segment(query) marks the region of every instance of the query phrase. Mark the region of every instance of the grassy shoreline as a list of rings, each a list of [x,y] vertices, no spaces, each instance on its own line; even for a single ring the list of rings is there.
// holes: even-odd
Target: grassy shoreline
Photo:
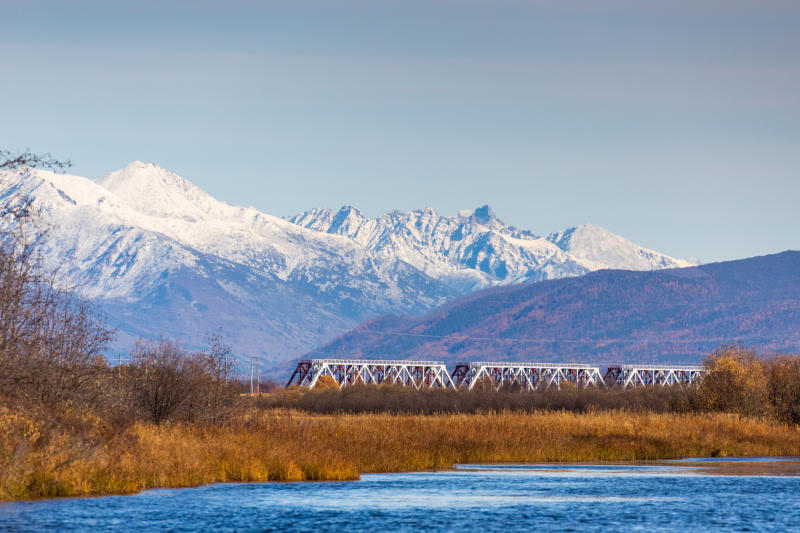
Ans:
[[[139,422],[118,433],[111,433],[89,415],[82,415],[79,422],[49,427],[31,417],[5,410],[0,413],[0,501],[66,496],[89,496],[132,493],[151,488],[191,487],[216,482],[355,480],[363,473],[386,473],[451,469],[454,464],[641,461],[716,456],[800,456],[800,429],[770,421],[725,414],[690,414],[611,411],[584,413],[555,412],[416,415],[374,414],[320,415],[282,409],[252,409],[225,428],[181,423],[161,427]]]

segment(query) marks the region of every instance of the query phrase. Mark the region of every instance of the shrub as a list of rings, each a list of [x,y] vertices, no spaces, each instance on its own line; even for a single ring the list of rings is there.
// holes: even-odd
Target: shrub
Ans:
[[[322,375],[317,381],[315,388],[320,390],[333,389],[338,389],[339,385],[334,378],[328,375]]]
[[[772,413],[776,419],[789,424],[800,424],[800,357],[794,356],[779,356],[769,361],[767,365],[768,369],[768,395]]]
[[[171,420],[196,421],[207,423],[223,424],[236,406],[238,397],[233,385],[227,384],[227,351],[212,343],[211,349],[207,352],[190,352],[175,341],[162,340],[154,343],[139,341],[132,352],[132,363],[120,370],[121,381],[128,397],[144,419],[159,425]]]
[[[700,384],[697,394],[698,407],[702,410],[736,413],[743,415],[761,416],[769,413],[768,383],[765,362],[756,355],[754,351],[736,347],[724,347],[709,355],[704,362],[706,372]]]
[[[637,388],[633,389],[577,388],[550,389],[529,391],[512,389],[496,390],[492,387],[454,390],[450,389],[422,388],[418,390],[412,387],[385,384],[381,385],[355,385],[342,388],[313,389],[293,388],[264,397],[256,403],[263,408],[283,407],[318,413],[396,413],[422,414],[445,413],[480,413],[505,410],[524,412],[533,412],[545,410],[555,411],[584,412],[620,409],[643,412],[687,412],[691,410],[691,389],[681,386]]]

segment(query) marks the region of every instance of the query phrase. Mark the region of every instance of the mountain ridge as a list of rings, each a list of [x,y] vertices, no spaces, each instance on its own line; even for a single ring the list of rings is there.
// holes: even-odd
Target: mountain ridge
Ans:
[[[472,211],[463,211],[453,217],[439,215],[431,207],[407,212],[393,210],[374,218],[365,217],[353,206],[344,206],[334,213],[331,209],[314,209],[286,218],[295,224],[324,233],[347,236],[367,249],[382,256],[397,256],[434,278],[442,279],[471,291],[492,286],[580,275],[597,269],[622,267],[646,270],[657,268],[691,266],[690,262],[670,257],[637,245],[598,226],[584,224],[544,238],[531,231],[509,226],[500,221],[487,204]]]
[[[366,320],[389,313],[415,314],[431,310],[458,296],[484,287],[584,274],[587,270],[556,244],[532,232],[503,224],[487,205],[452,217],[442,217],[430,208],[410,212],[394,211],[372,220],[351,206],[337,211],[313,209],[302,219],[286,219],[219,201],[189,181],[157,165],[135,161],[97,180],[36,169],[0,175],[0,200],[16,193],[29,194],[40,209],[41,224],[50,228],[41,244],[46,265],[60,269],[65,281],[96,302],[122,336],[114,350],[124,350],[136,337],[172,336],[192,345],[209,332],[222,332],[238,352],[268,360],[287,360],[346,332]],[[656,266],[676,260],[657,254]],[[622,239],[626,251],[643,249]]]
[[[543,360],[557,362],[614,363],[696,363],[719,346],[734,343],[772,352],[800,350],[800,251],[788,251],[777,254],[683,268],[648,271],[602,270],[579,277],[492,288],[465,296],[419,316],[386,316],[365,323],[341,337],[311,352],[315,356],[367,357],[377,352],[401,358],[444,360],[449,363],[472,360]]]
[[[99,184],[83,177],[38,170],[6,178],[0,197],[16,192],[30,195],[40,210],[43,224],[50,228],[41,246],[47,268],[59,268],[66,283],[78,287],[83,295],[94,300],[121,334],[121,342],[115,349],[122,350],[139,336],[152,338],[161,334],[197,344],[205,333],[220,330],[239,352],[271,359],[284,359],[347,330],[363,320],[391,310],[423,310],[457,295],[452,289],[394,258],[376,258],[345,237],[325,236],[255,210],[220,204],[210,206],[217,217],[199,216],[209,209],[165,211],[131,204]]]

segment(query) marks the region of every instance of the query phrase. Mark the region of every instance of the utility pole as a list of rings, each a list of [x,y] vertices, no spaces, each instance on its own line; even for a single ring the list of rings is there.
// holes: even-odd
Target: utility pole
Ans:
[[[256,391],[260,396],[260,379],[259,362],[257,358],[256,360],[256,387],[257,387]]]
[[[254,362],[255,358],[251,356],[250,365],[250,394],[252,395],[254,392]]]

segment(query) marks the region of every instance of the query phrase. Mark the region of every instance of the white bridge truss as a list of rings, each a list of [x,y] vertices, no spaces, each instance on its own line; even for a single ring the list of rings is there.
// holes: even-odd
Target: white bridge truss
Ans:
[[[397,360],[312,359],[299,362],[287,385],[314,387],[322,376],[331,376],[340,387],[357,384],[396,384],[415,387],[464,388],[471,390],[479,382],[490,383],[497,391],[504,386],[517,386],[525,390],[543,389],[552,386],[559,388],[562,383],[569,382],[581,387],[594,386],[616,386],[624,388],[644,386],[691,385],[699,382],[705,370],[703,366],[636,365],[608,366],[604,378],[597,366],[567,363],[472,362],[456,365],[451,375],[442,362]]]
[[[603,378],[597,366],[577,364],[525,363],[473,362],[465,364],[457,365],[453,372],[452,377],[458,387],[465,387],[470,390],[481,380],[488,381],[498,390],[505,385],[517,385],[526,390],[542,389],[552,386],[559,388],[562,382],[570,382],[582,387],[604,385]]]
[[[609,367],[606,374],[607,380],[624,388],[642,386],[658,385],[663,386],[678,384],[691,385],[699,381],[705,370],[702,366],[647,365],[646,365],[624,365],[620,367]]]
[[[287,385],[299,385],[313,388],[321,377],[326,375],[332,377],[340,387],[357,384],[399,384],[405,386],[412,386],[418,389],[423,387],[456,388],[444,363],[429,361],[322,359],[300,361]]]

